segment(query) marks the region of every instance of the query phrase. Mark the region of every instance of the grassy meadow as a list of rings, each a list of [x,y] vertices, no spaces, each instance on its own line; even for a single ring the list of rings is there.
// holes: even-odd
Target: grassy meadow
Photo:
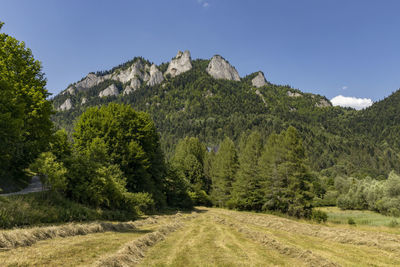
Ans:
[[[318,209],[327,213],[328,217],[328,222],[338,224],[348,224],[349,217],[354,220],[355,225],[378,226],[398,228],[400,233],[400,218],[390,216],[386,216],[376,212],[364,210],[342,210],[336,207],[322,207]]]
[[[319,224],[303,220],[295,220],[262,213],[242,212],[212,208],[198,208],[197,212],[158,216],[151,216],[146,219],[126,223],[130,227],[106,227],[103,232],[89,231],[71,231],[67,234],[48,235],[43,239],[32,242],[16,242],[20,240],[29,240],[49,230],[45,227],[41,227],[0,231],[0,258],[1,266],[168,266],[396,266],[400,265],[400,232],[398,228],[385,227],[383,222],[352,226],[345,224],[335,224],[331,223]],[[74,229],[74,224],[54,226],[53,232],[65,233],[65,228]],[[331,208],[331,212],[341,212]],[[86,224],[80,224],[81,229]],[[7,248],[3,244],[9,244]]]

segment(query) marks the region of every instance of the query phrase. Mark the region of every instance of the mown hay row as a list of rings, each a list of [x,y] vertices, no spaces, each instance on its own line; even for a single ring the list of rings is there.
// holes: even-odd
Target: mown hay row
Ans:
[[[0,233],[0,250],[10,249],[23,246],[30,246],[39,241],[59,237],[66,237],[111,231],[118,232],[135,231],[139,227],[146,225],[158,223],[164,219],[175,219],[180,218],[184,215],[178,213],[174,215],[153,216],[146,219],[132,222],[117,223],[103,222],[97,222],[85,224],[80,224],[72,223],[59,226],[39,227],[27,229],[19,229],[1,232]]]
[[[337,228],[321,225],[316,225],[298,222],[291,220],[273,216],[252,214],[243,214],[238,212],[232,213],[220,211],[220,213],[236,220],[240,222],[288,232],[321,238],[327,240],[339,243],[357,245],[361,245],[379,248],[391,252],[400,252],[400,236],[394,234],[362,231],[363,230]]]
[[[150,247],[163,240],[164,240],[166,235],[179,229],[184,226],[181,222],[176,222],[169,225],[163,226],[158,230],[152,233],[147,234],[125,245],[124,247],[114,254],[106,257],[100,260],[95,266],[113,266],[117,267],[128,266],[132,266],[138,264],[144,257],[146,252]]]
[[[223,224],[235,229],[239,232],[243,233],[246,237],[251,239],[256,242],[273,249],[279,252],[279,253],[288,257],[298,259],[304,262],[309,266],[341,266],[338,264],[334,263],[323,257],[318,255],[313,254],[310,250],[305,250],[297,247],[284,244],[273,238],[264,233],[258,232],[247,228],[235,223],[229,222],[225,219],[217,216],[213,216],[214,220],[218,223]]]

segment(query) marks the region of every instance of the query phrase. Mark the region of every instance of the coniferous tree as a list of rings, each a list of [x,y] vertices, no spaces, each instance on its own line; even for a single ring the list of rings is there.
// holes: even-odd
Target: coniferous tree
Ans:
[[[214,158],[212,165],[213,172],[212,183],[212,197],[215,205],[221,207],[225,206],[226,202],[230,199],[233,188],[233,184],[235,180],[235,176],[238,168],[238,161],[236,149],[234,144],[232,140],[227,136],[220,145],[219,149]]]
[[[271,134],[268,139],[265,145],[258,163],[260,179],[263,187],[264,195],[264,199],[263,210],[277,210],[284,211],[288,209],[282,201],[284,196],[284,192],[288,186],[288,182],[285,178],[280,167],[285,160],[285,151],[284,144],[283,135]]]
[[[262,146],[262,139],[260,134],[258,131],[254,131],[246,138],[242,139],[238,158],[239,162],[239,166],[236,177],[236,180],[233,186],[232,198],[229,205],[239,209],[250,210],[261,210],[263,203],[263,194],[261,182],[259,178],[257,162],[261,154]]]
[[[206,175],[204,167],[205,161],[206,149],[204,145],[200,142],[198,138],[190,137],[186,137],[178,143],[174,155],[171,160],[172,167],[177,170],[177,174],[189,184],[191,188],[191,196],[194,203],[198,205],[210,205],[209,192],[210,192],[211,182]]]
[[[299,217],[309,217],[311,213],[313,195],[312,190],[312,177],[307,165],[307,161],[303,145],[297,130],[293,127],[289,127],[286,131],[282,131],[280,135],[270,135],[259,162],[260,174],[265,194],[264,204],[263,209],[268,210],[274,210],[290,214],[288,215]]]

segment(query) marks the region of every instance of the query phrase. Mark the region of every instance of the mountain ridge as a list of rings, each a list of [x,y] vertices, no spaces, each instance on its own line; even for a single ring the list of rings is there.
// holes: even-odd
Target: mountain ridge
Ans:
[[[361,119],[370,111],[357,111],[348,108],[334,107],[326,97],[316,94],[302,92],[289,86],[275,85],[267,81],[262,71],[256,71],[238,79],[230,72],[235,68],[221,56],[212,57],[224,63],[217,64],[224,75],[213,76],[207,71],[213,59],[191,59],[189,51],[180,52],[170,61],[156,66],[149,61],[138,57],[108,71],[97,72],[97,76],[101,75],[112,78],[108,79],[101,78],[99,83],[95,82],[92,87],[70,93],[69,87],[53,98],[54,107],[58,108],[68,100],[71,108],[57,113],[53,118],[58,127],[65,128],[71,132],[74,121],[86,108],[116,102],[131,104],[137,110],[148,112],[152,117],[160,133],[164,151],[169,156],[178,140],[186,136],[197,136],[210,147],[216,146],[226,135],[238,142],[242,133],[257,128],[266,136],[274,132],[279,132],[291,125],[296,127],[301,133],[314,170],[329,176],[341,173],[345,174],[383,176],[391,170],[400,168],[395,162],[398,156],[399,148],[376,143],[379,138],[371,135],[366,122],[368,118]],[[148,84],[150,73],[150,64],[154,65],[158,72],[158,81],[152,85]],[[119,93],[99,98],[99,93],[113,84]],[[179,62],[173,63],[174,67],[169,67],[173,61],[181,59],[185,53],[185,71],[178,70]],[[134,65],[139,59],[143,64],[139,74],[132,74]],[[135,87],[131,86],[133,80],[137,81]],[[192,68],[188,67],[188,58]],[[170,74],[174,68],[174,75]]]

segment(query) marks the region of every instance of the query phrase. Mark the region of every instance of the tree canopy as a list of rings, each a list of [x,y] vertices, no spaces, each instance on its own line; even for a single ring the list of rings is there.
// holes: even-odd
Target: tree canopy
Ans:
[[[40,62],[35,60],[30,49],[25,47],[25,43],[17,40],[11,36],[4,33],[0,33],[0,152],[0,175],[3,181],[11,177],[21,177],[23,169],[27,167],[41,152],[47,149],[52,130],[53,125],[50,119],[52,112],[52,104],[46,98],[50,95],[45,88],[46,83]],[[3,24],[4,23],[0,23],[0,30]]]

